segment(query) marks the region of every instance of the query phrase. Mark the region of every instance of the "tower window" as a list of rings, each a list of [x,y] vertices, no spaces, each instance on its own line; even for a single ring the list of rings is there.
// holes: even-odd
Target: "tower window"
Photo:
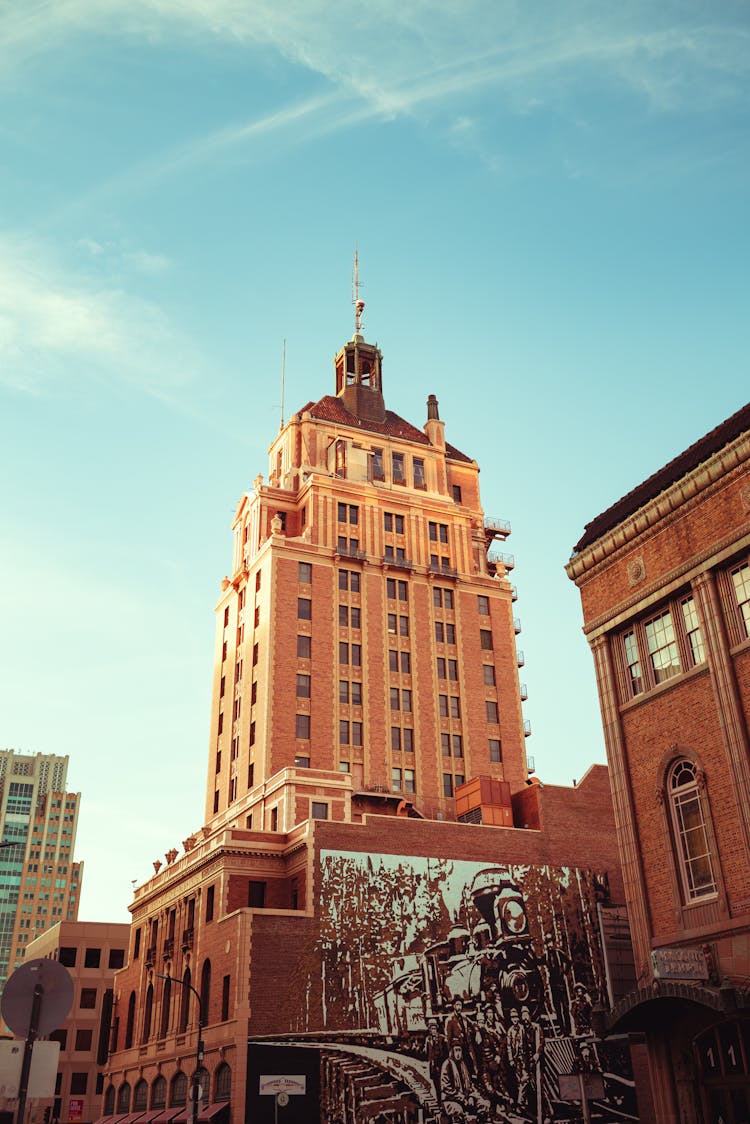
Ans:
[[[295,727],[295,738],[308,740],[310,737],[310,715],[298,713],[296,714]]]
[[[750,637],[750,564],[746,562],[731,571],[732,585],[743,637]]]
[[[422,458],[413,457],[413,477],[414,487],[421,490],[426,490],[425,471],[425,464]]]
[[[377,481],[384,481],[385,477],[384,471],[383,452],[382,448],[374,448],[371,450],[370,463],[370,475],[372,480]]]
[[[394,484],[405,484],[404,457],[403,453],[392,453],[392,479]]]
[[[452,497],[455,503],[462,504],[462,493],[460,485],[453,484],[452,487]]]
[[[489,760],[492,762],[501,762],[502,760],[501,743],[499,739],[489,739]]]
[[[297,654],[299,658],[307,659],[311,659],[311,637],[309,636],[301,634],[297,636]]]
[[[478,595],[477,602],[478,600],[478,611],[480,615],[489,615],[490,610],[489,605],[489,597],[482,595]]]
[[[297,697],[308,698],[310,697],[311,676],[307,674],[297,674],[296,679],[296,693]]]
[[[329,807],[326,802],[318,801],[311,801],[311,818],[319,820],[327,820],[329,817]]]
[[[309,620],[311,619],[311,600],[308,598],[300,598],[298,600],[298,611],[297,613],[298,619]]]
[[[487,722],[493,724],[497,724],[499,721],[498,703],[491,700],[486,700],[486,714]]]
[[[298,581],[302,584],[308,584],[311,582],[312,574],[312,567],[311,563],[305,562],[298,562]]]

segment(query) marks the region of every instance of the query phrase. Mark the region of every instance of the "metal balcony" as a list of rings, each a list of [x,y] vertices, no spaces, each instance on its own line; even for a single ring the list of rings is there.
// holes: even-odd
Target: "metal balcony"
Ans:
[[[528,694],[527,687],[525,683],[519,683],[519,689],[520,697],[521,701],[526,701],[528,698]]]
[[[496,567],[502,565],[506,571],[512,570],[515,565],[514,555],[491,551],[488,554],[488,562]]]
[[[504,540],[511,534],[511,526],[509,521],[492,516],[485,516],[484,521],[484,528],[485,538],[487,545],[496,539]]]
[[[529,737],[532,731],[531,728],[531,724],[528,719],[523,721],[523,727],[524,737]]]
[[[512,602],[516,602],[518,599],[518,593],[516,585],[511,585],[511,598]]]
[[[516,635],[520,634],[522,630],[521,625],[520,618],[514,618],[513,625],[514,623],[514,631]]]
[[[516,654],[517,658],[517,665],[519,668],[524,666],[525,662],[525,658],[523,650],[518,650]]]
[[[535,771],[535,764],[534,757],[527,755],[527,772],[532,775]]]

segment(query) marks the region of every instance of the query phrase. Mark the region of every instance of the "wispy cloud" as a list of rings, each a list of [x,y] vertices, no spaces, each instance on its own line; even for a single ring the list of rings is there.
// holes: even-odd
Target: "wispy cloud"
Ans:
[[[18,235],[0,234],[0,382],[15,390],[36,394],[61,389],[56,382],[63,372],[76,371],[76,377],[125,383],[166,401],[176,388],[189,380],[197,364],[184,340],[178,338],[164,312],[154,303],[134,295],[103,277],[98,280],[62,265],[39,244]],[[99,243],[87,243],[88,252],[99,256]]]

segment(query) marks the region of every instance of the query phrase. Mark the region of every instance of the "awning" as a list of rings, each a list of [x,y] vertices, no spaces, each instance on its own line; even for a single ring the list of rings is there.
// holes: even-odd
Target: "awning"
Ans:
[[[151,1119],[151,1124],[169,1124],[185,1111],[183,1106],[173,1106],[166,1109],[160,1110],[158,1114]]]
[[[151,1110],[142,1115],[139,1119],[139,1124],[152,1124],[157,1118],[161,1116],[165,1109],[164,1107]],[[178,1112],[178,1109],[174,1110]]]
[[[198,1117],[199,1124],[212,1120],[224,1109],[229,1109],[230,1101],[221,1101],[219,1102],[214,1102],[200,1109]],[[190,1119],[190,1108],[188,1107],[180,1112],[179,1116],[174,1119],[174,1124],[187,1124]]]

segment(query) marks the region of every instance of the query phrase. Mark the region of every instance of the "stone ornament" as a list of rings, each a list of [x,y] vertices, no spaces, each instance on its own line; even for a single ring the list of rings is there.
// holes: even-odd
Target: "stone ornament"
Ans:
[[[645,580],[646,574],[646,569],[642,557],[629,561],[627,569],[628,579],[631,587],[638,585]]]

